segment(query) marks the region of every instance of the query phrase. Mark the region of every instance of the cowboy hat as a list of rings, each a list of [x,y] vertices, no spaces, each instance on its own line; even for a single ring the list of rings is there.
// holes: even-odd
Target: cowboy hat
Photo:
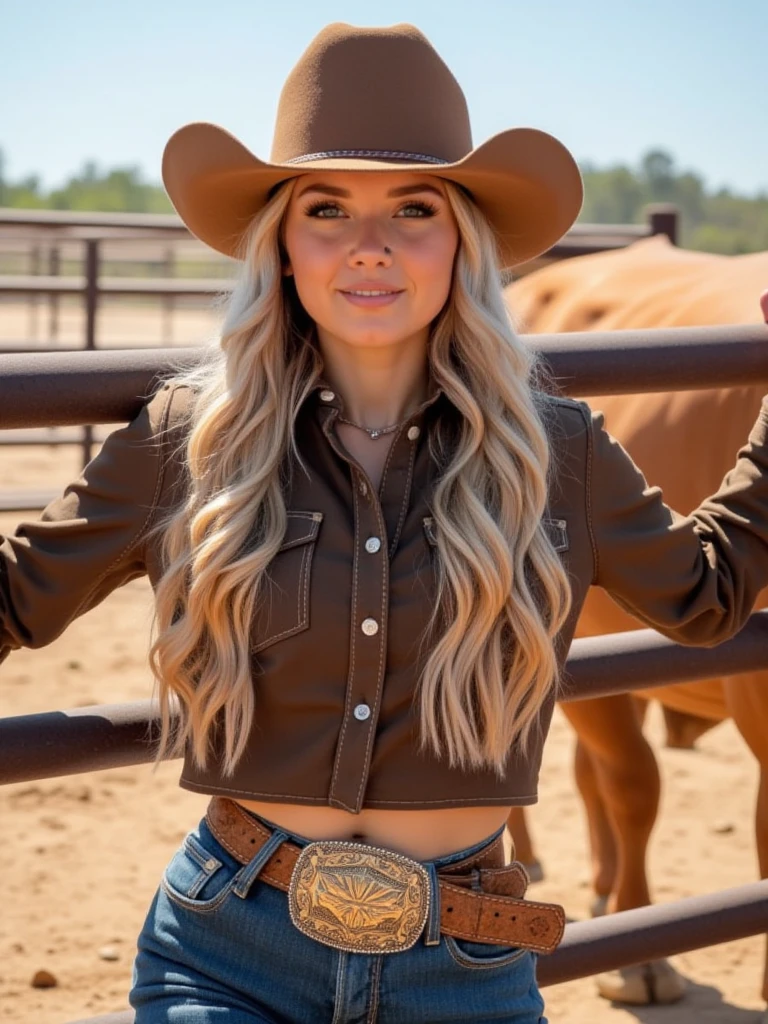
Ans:
[[[384,28],[362,28],[338,22],[325,27],[310,44],[288,76],[280,96],[270,161],[262,161],[222,127],[198,121],[177,129],[165,147],[162,164],[163,182],[173,205],[191,233],[216,250],[239,259],[243,231],[266,202],[273,187],[284,180],[315,170],[415,171],[447,179],[466,187],[495,230],[502,266],[510,267],[526,262],[550,248],[572,225],[582,205],[583,187],[576,161],[562,143],[543,131],[523,126],[503,131],[473,149],[466,99],[457,81],[427,38],[413,25],[401,24]]]

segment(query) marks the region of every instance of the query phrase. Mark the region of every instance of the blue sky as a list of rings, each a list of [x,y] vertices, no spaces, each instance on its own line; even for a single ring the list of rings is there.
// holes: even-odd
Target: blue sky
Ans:
[[[283,80],[315,33],[332,20],[372,26],[409,21],[426,33],[456,75],[468,99],[475,143],[510,126],[529,125],[551,132],[567,144],[579,161],[635,163],[648,148],[658,145],[672,154],[678,168],[698,171],[710,188],[725,185],[748,195],[768,188],[768,0],[469,0],[364,2],[344,0],[77,0],[0,0],[0,142],[10,180],[37,172],[46,186],[61,184],[89,158],[103,167],[139,165],[148,179],[159,182],[162,147],[176,128],[190,121],[211,121],[226,127],[259,156],[268,158],[278,96]]]

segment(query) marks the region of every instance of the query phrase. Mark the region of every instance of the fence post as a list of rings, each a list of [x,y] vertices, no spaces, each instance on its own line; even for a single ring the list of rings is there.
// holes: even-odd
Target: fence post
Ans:
[[[659,203],[646,206],[646,216],[650,234],[655,235],[663,234],[668,238],[672,245],[678,245],[679,210],[672,204]]]
[[[99,290],[99,239],[86,239],[85,298],[86,328],[85,347],[88,351],[97,349],[96,334]],[[93,428],[91,424],[84,426],[82,440],[83,466],[87,465],[91,458],[93,446]]]
[[[163,309],[163,323],[162,327],[163,337],[162,344],[169,345],[173,343],[173,316],[175,305],[175,296],[166,296],[162,299]],[[165,251],[163,264],[166,277],[171,278],[175,276],[175,252],[172,247],[168,247]]]
[[[51,292],[49,296],[49,324],[48,329],[49,341],[58,341],[59,329],[59,294],[55,292]],[[49,251],[49,274],[52,276],[59,276],[61,268],[60,251],[58,245],[54,244]]]
[[[28,325],[29,334],[37,341],[38,333],[38,322],[39,302],[40,296],[36,294],[28,297],[28,310],[29,314]],[[39,275],[41,271],[41,251],[39,245],[35,245],[30,251],[30,273],[33,275]]]

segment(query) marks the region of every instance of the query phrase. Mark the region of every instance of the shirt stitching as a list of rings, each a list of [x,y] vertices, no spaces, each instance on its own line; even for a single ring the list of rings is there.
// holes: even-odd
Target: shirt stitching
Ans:
[[[536,802],[538,794],[532,793],[514,796],[449,798],[433,800],[392,800],[376,799],[369,801],[368,806],[372,807],[390,805],[398,806],[413,805],[417,807],[424,807],[447,804],[455,806],[476,805],[484,805],[493,806],[501,804],[515,806],[522,801]],[[300,800],[328,805],[328,798],[324,796],[319,797],[293,793],[287,794],[254,790],[244,790],[231,787],[219,786],[209,782],[197,783],[182,776],[179,781],[204,793],[210,790],[238,795],[246,799],[250,797],[260,797],[284,799],[290,801]]]
[[[407,510],[409,504],[412,481],[415,462],[416,447],[415,443],[411,446],[408,469],[398,522],[395,530],[395,534],[390,547],[389,557],[393,558],[397,547],[405,519]]]
[[[297,614],[299,622],[285,630],[269,636],[251,648],[253,653],[257,652],[284,637],[303,630],[307,626],[308,620],[307,612],[308,594],[309,589],[308,584],[309,574],[308,569],[310,562],[309,556],[314,551],[314,544],[307,543],[302,553],[302,560],[299,571],[299,589],[297,607]],[[303,615],[301,610],[302,594],[304,598],[305,607]]]
[[[250,790],[246,791],[230,787],[216,785],[207,781],[200,784],[186,778],[182,775],[179,783],[184,783],[188,786],[195,787],[204,793],[210,790],[226,793],[241,795],[245,800],[250,796],[269,797],[289,800],[304,800],[316,803],[327,803],[327,797],[317,797],[300,794],[287,794]]]
[[[102,582],[131,550],[135,548],[148,530],[156,513],[160,493],[165,474],[165,460],[161,451],[157,458],[158,466],[156,482],[150,508],[144,521],[138,528],[132,539],[104,570],[97,578],[71,614],[72,619],[77,617],[81,610]],[[165,434],[169,417],[173,394],[171,393],[168,397],[161,419],[161,434]],[[159,446],[164,447],[164,443],[162,439]]]
[[[596,584],[599,577],[599,555],[593,528],[592,499],[593,439],[591,425],[591,417],[587,418],[587,407],[583,404],[579,405],[585,423],[587,440],[585,474],[587,484],[584,489],[585,497],[585,509],[587,524],[593,556],[593,574],[592,585]]]
[[[377,687],[374,702],[375,715],[372,715],[369,724],[364,760],[355,806],[355,812],[360,809],[363,790],[370,764],[370,754],[375,730],[373,722],[378,721],[379,707],[383,685],[383,671],[384,653],[386,645],[384,641],[386,631],[385,626],[386,602],[388,587],[388,573],[389,565],[388,560],[382,559],[382,572],[383,576],[381,592],[379,658],[377,677]],[[380,519],[380,528],[386,533],[385,524]],[[377,508],[376,512],[378,519],[380,514]]]
[[[388,451],[379,488],[379,498],[383,494],[388,471],[392,460],[394,451],[402,433],[403,427],[401,427],[396,434],[394,439]]]
[[[351,705],[351,695],[355,672],[355,650],[357,639],[357,599],[358,577],[358,536],[359,512],[356,482],[353,478],[353,491],[355,542],[354,547],[351,634],[350,669],[345,700],[344,714],[331,784],[331,795],[335,791],[337,777],[343,749],[345,736]]]

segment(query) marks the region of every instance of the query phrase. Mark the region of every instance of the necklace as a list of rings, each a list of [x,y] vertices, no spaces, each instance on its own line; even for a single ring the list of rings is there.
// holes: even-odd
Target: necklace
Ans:
[[[391,433],[405,423],[409,417],[395,424],[380,428],[368,428],[343,417],[339,416],[337,421],[343,423],[350,425],[366,432],[371,439],[375,439],[385,434]]]

